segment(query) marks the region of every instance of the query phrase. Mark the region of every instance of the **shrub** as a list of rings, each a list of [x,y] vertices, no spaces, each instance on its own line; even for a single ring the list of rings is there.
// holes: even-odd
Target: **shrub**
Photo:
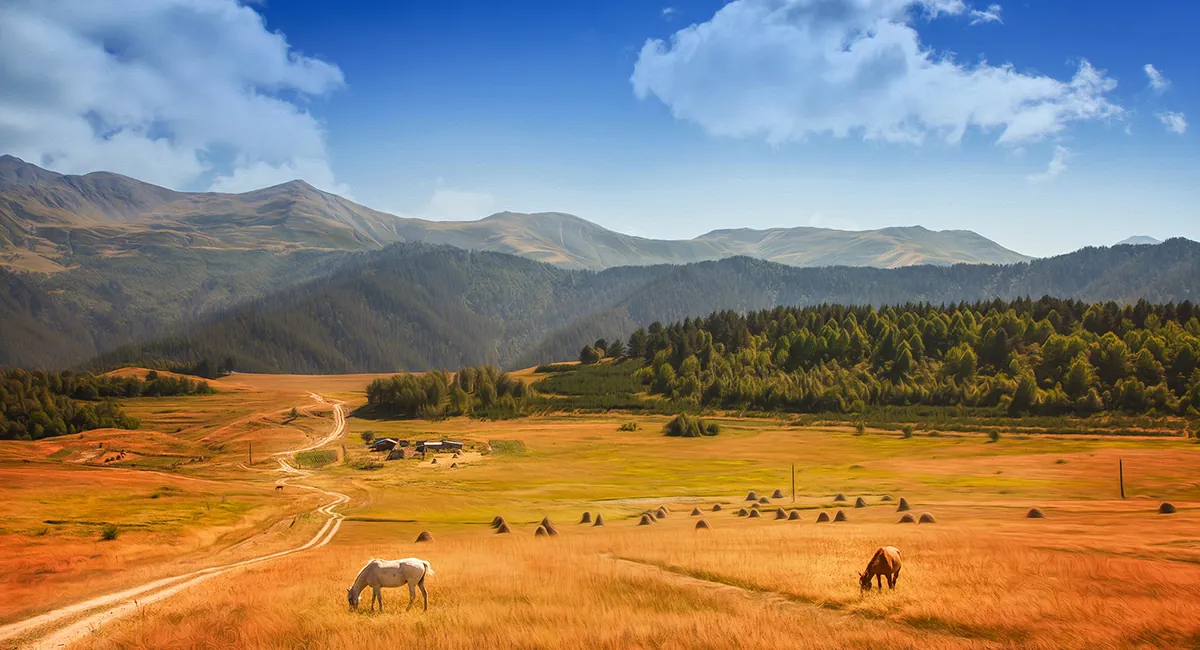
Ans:
[[[640,428],[636,421],[628,421],[618,426],[618,431],[636,431]]]
[[[712,436],[719,434],[719,424],[706,422],[698,417],[682,412],[665,425],[664,429],[665,435],[675,437],[689,437]]]
[[[990,430],[988,433],[989,442],[994,443],[998,442],[1000,438],[999,432],[995,430]]]
[[[115,524],[109,523],[105,523],[101,530],[101,541],[111,541],[116,540],[119,534],[118,528]]]
[[[359,435],[365,444],[371,444],[375,438],[374,431],[367,430],[369,431],[364,431]]]
[[[857,434],[861,435],[865,433],[866,427],[865,421],[859,419],[855,424],[855,429]]]
[[[912,438],[914,429],[911,424],[905,424],[902,428],[902,432],[903,438],[907,439]]]
[[[358,459],[348,463],[348,466],[353,469],[370,471],[368,470],[376,470],[382,468],[383,464],[372,459]]]

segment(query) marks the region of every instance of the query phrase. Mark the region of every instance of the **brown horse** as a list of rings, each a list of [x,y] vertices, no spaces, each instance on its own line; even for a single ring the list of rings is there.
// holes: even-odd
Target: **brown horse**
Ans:
[[[878,587],[882,589],[882,580],[886,577],[889,589],[894,588],[901,568],[901,553],[897,548],[889,546],[878,548],[869,562],[865,572],[859,574],[860,588],[864,591],[868,591],[872,588],[871,584],[872,578],[876,579]]]

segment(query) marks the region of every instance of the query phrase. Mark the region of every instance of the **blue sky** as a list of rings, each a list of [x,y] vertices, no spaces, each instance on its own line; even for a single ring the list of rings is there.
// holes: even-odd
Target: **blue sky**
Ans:
[[[501,210],[570,212],[619,231],[659,238],[688,238],[716,228],[814,225],[856,229],[918,224],[934,229],[969,228],[1023,253],[1049,255],[1139,234],[1200,238],[1200,152],[1190,120],[1200,96],[1195,27],[1200,24],[1200,2],[1148,1],[986,3],[961,0],[707,0],[509,3],[477,1],[354,3],[273,0],[240,5],[228,0],[130,0],[126,2],[3,0],[0,14],[0,150],[71,174],[106,168],[175,188],[238,191],[299,177],[375,208],[406,216],[473,219]]]

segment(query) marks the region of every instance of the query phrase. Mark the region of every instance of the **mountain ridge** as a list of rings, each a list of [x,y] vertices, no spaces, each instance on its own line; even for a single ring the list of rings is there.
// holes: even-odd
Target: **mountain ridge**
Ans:
[[[79,176],[60,174],[7,155],[0,157],[0,266],[36,272],[62,271],[71,255],[130,255],[149,245],[257,250],[375,250],[397,242],[444,244],[466,249],[508,253],[569,268],[598,270],[618,266],[691,263],[745,255],[796,266],[869,266],[887,268],[920,264],[1013,263],[1031,259],[967,230],[932,231],[918,225],[862,231],[845,231],[804,226],[766,229],[720,228],[691,239],[650,239],[614,231],[577,216],[559,212],[524,213],[499,212],[474,221],[435,221],[394,215],[372,209],[296,180],[239,194],[174,191],[110,172],[93,172]]]

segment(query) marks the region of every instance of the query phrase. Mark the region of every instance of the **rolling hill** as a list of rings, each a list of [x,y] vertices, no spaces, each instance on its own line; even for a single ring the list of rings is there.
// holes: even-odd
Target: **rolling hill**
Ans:
[[[597,270],[619,266],[691,263],[744,255],[795,266],[866,266],[888,268],[922,264],[1013,263],[1029,259],[970,231],[931,231],[917,226],[866,231],[844,231],[811,227],[719,230],[688,240],[654,240],[617,233],[575,216],[559,213],[528,214],[503,212],[476,221],[444,222],[399,217],[367,208],[298,180],[242,194],[177,192],[104,171],[77,176],[54,173],[10,156],[0,156],[0,267],[51,273],[78,263],[73,257],[139,254],[147,246],[199,249],[288,251],[297,250],[372,251],[397,242],[443,244],[465,249],[508,253],[568,268]]]
[[[1141,298],[1161,303],[1200,300],[1200,244],[1176,238],[1158,246],[1091,248],[1053,258],[1006,266],[986,265],[926,266],[889,269],[838,267],[804,269],[743,257],[678,266],[622,267],[599,272],[568,270],[507,255],[424,245],[398,245],[353,259],[329,275],[215,314],[202,324],[157,341],[122,348],[101,356],[97,365],[233,358],[241,370],[286,372],[381,372],[491,363],[511,368],[576,357],[580,341],[627,336],[635,328],[656,321],[676,321],[721,310],[747,311],[779,305],[945,303],[1050,295],[1089,301],[1134,302]]]

